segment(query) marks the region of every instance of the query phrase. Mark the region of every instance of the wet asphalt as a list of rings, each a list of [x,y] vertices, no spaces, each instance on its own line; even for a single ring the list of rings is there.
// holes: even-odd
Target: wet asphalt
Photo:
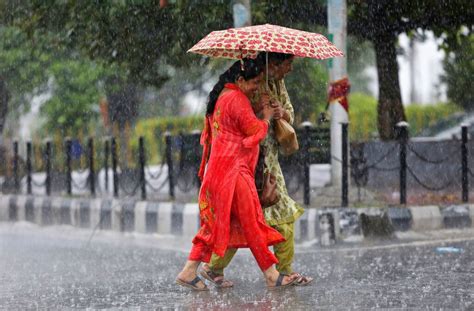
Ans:
[[[179,242],[172,237],[124,235],[117,233],[98,233],[87,246],[90,231],[63,227],[43,228],[28,224],[16,224],[2,223],[0,227],[0,310],[72,309],[110,309],[221,310],[298,310],[399,309],[403,310],[442,309],[474,310],[474,236],[433,241],[413,241],[409,242],[393,241],[387,243],[365,242],[348,247],[342,246],[323,248],[316,246],[300,247],[296,255],[295,270],[315,277],[314,283],[306,287],[293,287],[284,290],[268,291],[254,260],[246,249],[239,252],[225,274],[236,283],[234,289],[220,290],[211,286],[209,292],[197,293],[178,286],[174,283],[175,276],[185,262],[190,241]],[[460,253],[438,253],[436,247],[451,246],[461,249]]]

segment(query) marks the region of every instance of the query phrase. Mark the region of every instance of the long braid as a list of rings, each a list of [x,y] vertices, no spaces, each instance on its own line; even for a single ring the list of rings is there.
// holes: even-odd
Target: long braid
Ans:
[[[232,83],[237,79],[240,72],[240,62],[238,61],[232,65],[229,69],[219,76],[219,80],[214,86],[209,95],[209,99],[206,111],[206,115],[212,115],[214,111],[216,102],[226,83]]]
[[[227,70],[222,74],[220,76],[218,82],[214,86],[209,95],[209,99],[207,105],[206,111],[206,115],[209,116],[213,114],[217,100],[224,87],[226,83],[233,83],[241,76],[246,80],[254,78],[262,72],[263,68],[262,64],[258,60],[250,59],[244,59],[241,61],[237,61]]]

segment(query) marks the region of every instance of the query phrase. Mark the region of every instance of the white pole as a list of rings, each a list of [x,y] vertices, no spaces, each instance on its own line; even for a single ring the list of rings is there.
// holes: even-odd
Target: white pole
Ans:
[[[416,63],[416,38],[414,37],[410,39],[409,43],[410,51],[408,55],[409,59],[410,75],[410,103],[413,104],[418,102],[417,99],[417,90],[415,87],[415,73],[416,67],[415,69]]]
[[[248,26],[252,25],[251,16],[251,5],[250,0],[234,0],[233,3],[232,7],[234,23],[234,27],[237,28]]]
[[[339,187],[342,185],[341,179],[342,177],[342,164],[340,161],[342,158],[342,141],[341,137],[342,133],[341,127],[341,123],[348,122],[348,114],[344,108],[337,102],[330,102],[331,128],[331,171],[332,185]],[[347,12],[346,0],[328,0],[328,26],[329,38],[346,56]],[[346,57],[339,57],[329,60],[329,74],[330,82],[335,81],[347,76],[347,61]]]

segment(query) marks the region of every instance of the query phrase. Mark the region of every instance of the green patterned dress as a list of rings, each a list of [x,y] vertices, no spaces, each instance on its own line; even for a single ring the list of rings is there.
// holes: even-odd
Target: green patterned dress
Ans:
[[[267,168],[277,179],[277,188],[281,197],[278,203],[264,209],[265,218],[268,224],[272,226],[295,222],[304,212],[304,209],[289,196],[278,159],[279,153],[279,145],[274,136],[273,124],[272,123],[265,139],[261,144],[261,147],[265,148],[266,152],[265,161]],[[283,108],[290,114],[290,124],[293,124],[294,120],[294,110],[292,105],[283,79],[276,81],[270,80],[269,85],[270,97],[276,99],[281,103]],[[259,88],[261,91],[265,89],[265,84]]]

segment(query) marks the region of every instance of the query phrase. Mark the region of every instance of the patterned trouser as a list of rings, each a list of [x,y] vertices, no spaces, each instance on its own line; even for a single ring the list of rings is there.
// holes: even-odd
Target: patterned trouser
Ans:
[[[292,265],[294,254],[294,222],[289,223],[272,226],[275,229],[281,233],[286,240],[286,241],[280,243],[273,246],[274,252],[279,262],[276,266],[276,269],[280,272],[284,274],[288,274],[292,273]],[[215,254],[212,255],[209,265],[211,269],[214,273],[222,275],[224,274],[224,270],[230,263],[237,251],[237,249],[233,248],[227,250],[224,257],[220,257]]]

